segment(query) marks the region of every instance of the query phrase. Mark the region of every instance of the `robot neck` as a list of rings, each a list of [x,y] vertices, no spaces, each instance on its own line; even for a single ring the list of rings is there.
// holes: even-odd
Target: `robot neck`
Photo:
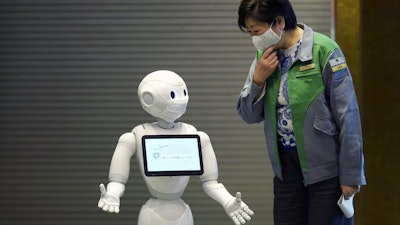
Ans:
[[[158,119],[158,125],[162,128],[166,129],[170,129],[174,127],[175,125],[175,123],[173,122],[168,122],[162,119]]]

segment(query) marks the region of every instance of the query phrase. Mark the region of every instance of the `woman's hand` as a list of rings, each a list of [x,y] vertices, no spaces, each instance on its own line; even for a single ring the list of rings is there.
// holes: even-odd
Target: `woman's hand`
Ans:
[[[261,57],[258,61],[257,66],[256,66],[253,78],[253,82],[259,86],[261,87],[263,86],[265,81],[275,70],[279,63],[277,55],[277,50],[274,49],[275,46],[272,46],[267,49],[266,49]]]
[[[360,186],[358,185],[341,185],[342,194],[344,195],[345,199],[347,199],[353,195],[359,192],[360,190]]]

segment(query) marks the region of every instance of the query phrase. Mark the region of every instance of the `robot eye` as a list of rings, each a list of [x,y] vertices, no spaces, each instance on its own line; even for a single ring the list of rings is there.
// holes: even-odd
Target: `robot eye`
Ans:
[[[174,99],[179,96],[179,94],[176,90],[172,90],[170,93],[171,100],[172,99]]]
[[[188,90],[184,89],[184,96],[187,96],[187,91]]]

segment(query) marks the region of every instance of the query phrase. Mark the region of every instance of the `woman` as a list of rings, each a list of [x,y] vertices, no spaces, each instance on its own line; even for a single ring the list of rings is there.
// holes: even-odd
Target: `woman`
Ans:
[[[237,110],[242,119],[248,123],[258,123],[264,120],[264,129],[267,146],[274,173],[274,224],[309,225],[332,225],[353,224],[353,218],[346,218],[337,204],[338,199],[343,195],[345,199],[349,199],[360,190],[361,186],[366,184],[363,159],[361,125],[358,105],[350,73],[347,67],[345,59],[338,45],[327,37],[314,31],[304,24],[297,24],[296,14],[288,0],[241,0],[238,12],[238,24],[241,30],[249,33],[256,48],[257,53],[237,102]]]

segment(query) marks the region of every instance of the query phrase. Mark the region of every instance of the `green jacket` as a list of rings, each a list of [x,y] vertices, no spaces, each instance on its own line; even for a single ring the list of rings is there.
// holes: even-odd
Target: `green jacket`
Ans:
[[[361,125],[357,100],[350,73],[347,67],[345,59],[338,45],[333,41],[324,35],[313,31],[305,25],[300,24],[304,31],[302,44],[298,52],[298,58],[289,69],[288,84],[289,101],[293,122],[294,132],[305,184],[310,184],[334,177],[339,175],[341,184],[352,185],[362,185],[366,184],[364,173],[364,162],[362,148],[362,142]],[[238,99],[237,109],[243,120],[249,123],[255,123],[264,121],[264,130],[271,163],[275,174],[278,178],[283,179],[277,146],[277,125],[276,105],[281,75],[279,68],[267,79],[262,98],[253,103],[260,88],[251,81],[257,61],[262,53],[258,53],[252,65],[246,82]]]

